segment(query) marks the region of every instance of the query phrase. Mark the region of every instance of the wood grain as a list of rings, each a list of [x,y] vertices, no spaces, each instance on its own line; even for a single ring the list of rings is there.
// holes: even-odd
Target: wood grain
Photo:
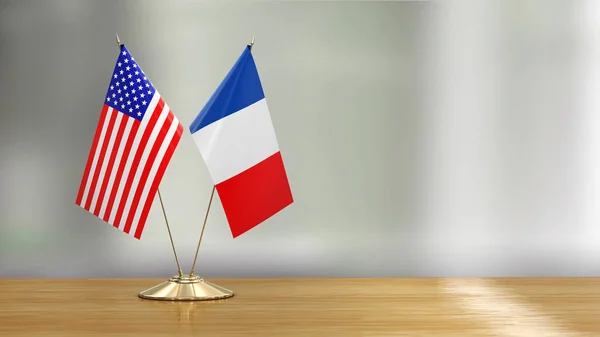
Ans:
[[[405,336],[422,337],[449,336],[458,337],[481,336],[537,337],[562,336],[600,336],[600,279],[556,278],[540,279],[208,279],[212,282],[234,290],[235,297],[215,302],[167,302],[143,300],[136,297],[140,291],[164,281],[159,279],[0,279],[0,334],[8,336],[295,336]]]

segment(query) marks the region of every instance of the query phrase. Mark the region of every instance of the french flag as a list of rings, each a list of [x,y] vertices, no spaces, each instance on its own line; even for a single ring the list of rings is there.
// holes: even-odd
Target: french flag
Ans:
[[[292,203],[293,199],[282,157],[257,69],[251,51],[252,46],[248,45],[190,126],[189,129],[213,180],[234,239],[260,224]]]

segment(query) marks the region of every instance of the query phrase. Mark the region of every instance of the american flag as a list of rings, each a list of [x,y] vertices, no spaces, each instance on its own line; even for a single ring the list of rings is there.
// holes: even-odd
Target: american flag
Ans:
[[[76,200],[76,204],[108,223],[139,240],[141,236],[152,204],[162,178],[183,133],[183,127],[124,45],[120,45],[120,55],[117,60],[95,133]]]

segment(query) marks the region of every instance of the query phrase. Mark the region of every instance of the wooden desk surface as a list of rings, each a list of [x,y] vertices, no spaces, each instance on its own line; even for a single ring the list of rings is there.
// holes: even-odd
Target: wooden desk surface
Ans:
[[[419,337],[454,336],[560,337],[600,336],[600,279],[557,278],[551,279],[206,279],[235,291],[235,297],[217,302],[168,302],[144,300],[137,297],[138,292],[164,281],[160,279],[28,279],[0,279],[0,336],[151,336],[345,336],[408,336]]]

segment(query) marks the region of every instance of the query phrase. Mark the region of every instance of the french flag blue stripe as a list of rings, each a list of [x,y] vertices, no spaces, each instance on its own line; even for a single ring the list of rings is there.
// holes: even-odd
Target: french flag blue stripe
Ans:
[[[221,119],[239,111],[257,102],[265,97],[256,66],[249,46],[247,46],[234,65],[201,111],[190,125],[189,129],[192,134],[205,127]]]

